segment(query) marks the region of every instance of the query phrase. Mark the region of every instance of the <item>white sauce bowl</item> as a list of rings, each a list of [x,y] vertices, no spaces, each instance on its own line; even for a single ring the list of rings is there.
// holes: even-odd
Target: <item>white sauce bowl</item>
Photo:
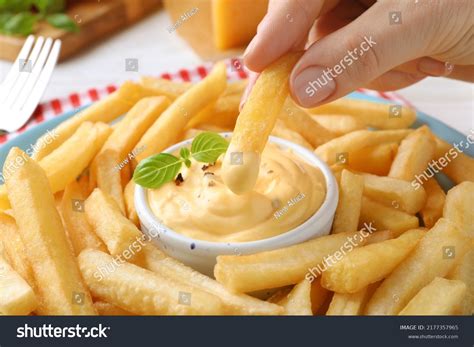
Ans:
[[[289,141],[276,137],[270,136],[269,141],[276,144],[283,149],[290,149],[297,155],[309,163],[320,169],[326,181],[326,195],[322,204],[315,214],[299,226],[287,232],[270,238],[254,241],[234,243],[213,242],[193,239],[177,232],[162,224],[160,220],[155,216],[149,207],[147,189],[137,185],[135,191],[135,206],[143,231],[152,241],[156,245],[167,254],[202,273],[213,277],[213,270],[216,263],[216,257],[220,255],[245,255],[282,248],[303,242],[311,239],[329,234],[338,202],[338,188],[337,183],[329,167],[311,151]],[[184,147],[189,147],[194,139],[189,139],[172,146],[163,152],[173,153]],[[230,138],[233,133],[222,133],[223,137]]]

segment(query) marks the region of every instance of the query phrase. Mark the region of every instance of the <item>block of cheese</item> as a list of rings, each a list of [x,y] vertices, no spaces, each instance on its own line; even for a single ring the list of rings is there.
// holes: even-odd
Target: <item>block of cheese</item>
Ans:
[[[217,48],[221,50],[247,45],[255,34],[258,25],[266,13],[268,5],[268,0],[212,0],[212,7],[213,29],[214,43]]]

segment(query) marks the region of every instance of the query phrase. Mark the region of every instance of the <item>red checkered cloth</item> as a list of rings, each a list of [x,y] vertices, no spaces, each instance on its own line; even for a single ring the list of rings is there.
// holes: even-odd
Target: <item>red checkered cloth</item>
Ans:
[[[66,97],[59,98],[44,102],[40,104],[28,122],[20,129],[16,132],[0,135],[0,145],[5,143],[29,129],[30,129],[43,122],[99,100],[114,92],[118,85],[112,84],[105,87],[90,89],[88,91],[80,93],[73,93]],[[206,77],[212,67],[211,63],[188,69],[182,69],[174,73],[162,73],[159,77],[175,81],[196,82],[201,80]],[[247,78],[247,72],[239,59],[230,59],[226,62],[227,68],[227,73],[229,81],[234,81]],[[407,105],[411,106],[409,102],[397,94],[392,92],[379,92],[360,88],[359,92],[392,101],[398,104]]]

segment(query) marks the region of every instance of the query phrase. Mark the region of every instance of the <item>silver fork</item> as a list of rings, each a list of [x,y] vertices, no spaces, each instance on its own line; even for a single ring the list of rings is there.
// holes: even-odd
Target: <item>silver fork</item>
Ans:
[[[9,132],[15,131],[22,127],[29,119],[38,105],[41,98],[49,82],[55,66],[61,49],[61,41],[40,37],[36,38],[31,34],[26,40],[13,66],[0,86],[0,129]]]

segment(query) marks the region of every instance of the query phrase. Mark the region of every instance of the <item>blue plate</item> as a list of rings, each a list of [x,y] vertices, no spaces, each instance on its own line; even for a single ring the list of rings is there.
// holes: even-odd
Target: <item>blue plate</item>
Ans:
[[[4,162],[9,151],[13,147],[18,147],[25,150],[35,143],[38,138],[48,130],[51,130],[65,120],[73,116],[82,109],[80,109],[64,114],[44,122],[31,129],[27,130],[22,134],[0,146],[0,167],[3,167]],[[416,123],[411,127],[416,128],[422,125],[428,125],[435,134],[449,143],[459,143],[466,140],[466,136],[434,118],[418,111]],[[350,98],[361,99],[383,103],[390,103],[390,101],[360,93],[355,92],[349,95]],[[448,178],[442,174],[440,174],[436,177],[446,191],[453,185]],[[474,146],[470,146],[464,153],[474,157]]]

